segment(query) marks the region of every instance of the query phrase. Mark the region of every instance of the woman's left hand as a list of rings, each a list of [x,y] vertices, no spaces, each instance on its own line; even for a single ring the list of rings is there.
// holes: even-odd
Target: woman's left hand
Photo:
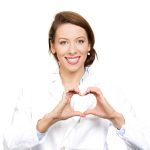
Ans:
[[[108,103],[106,99],[103,95],[101,90],[99,88],[95,87],[89,87],[84,94],[85,95],[90,94],[90,93],[94,95],[95,95],[97,102],[96,106],[94,107],[96,108],[90,109],[84,112],[84,115],[92,114],[97,116],[101,118],[107,119],[111,121],[112,121],[112,122],[116,128],[121,128],[125,121],[124,122],[124,118],[123,115],[119,113]]]

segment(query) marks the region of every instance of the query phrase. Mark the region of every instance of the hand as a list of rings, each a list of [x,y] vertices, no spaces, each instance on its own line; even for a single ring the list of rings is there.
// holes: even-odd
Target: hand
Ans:
[[[124,118],[123,115],[119,113],[108,103],[106,99],[103,95],[100,89],[96,87],[89,87],[84,94],[85,95],[89,94],[90,93],[94,94],[96,98],[97,102],[96,107],[92,109],[90,109],[84,112],[84,115],[92,114],[97,116],[101,118],[107,119],[111,121],[112,121],[112,122],[116,128],[121,128],[125,121],[124,122]]]
[[[78,111],[74,111],[71,107],[70,104],[71,98],[73,95],[74,94],[78,94],[80,95],[79,89],[77,88],[71,88],[69,89],[65,89],[64,93],[63,91],[62,99],[57,105],[52,112],[48,113],[41,119],[37,122],[37,130],[42,133],[47,131],[46,130],[51,126],[51,125],[60,120],[64,120],[74,116],[80,116],[84,117],[84,114]]]
[[[52,112],[53,116],[57,121],[60,120],[64,120],[74,116],[82,116],[82,117],[84,116],[83,113],[82,113],[78,111],[74,111],[70,104],[71,99],[74,94],[76,94],[81,95],[79,89],[75,87],[75,88],[64,89],[66,90],[63,93],[62,99]]]

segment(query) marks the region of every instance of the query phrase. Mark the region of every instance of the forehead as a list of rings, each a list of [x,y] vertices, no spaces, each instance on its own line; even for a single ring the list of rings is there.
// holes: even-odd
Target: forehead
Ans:
[[[56,31],[56,37],[63,37],[67,38],[78,37],[82,36],[87,37],[87,34],[84,28],[81,27],[73,24],[67,23],[65,24],[63,24],[58,27]]]

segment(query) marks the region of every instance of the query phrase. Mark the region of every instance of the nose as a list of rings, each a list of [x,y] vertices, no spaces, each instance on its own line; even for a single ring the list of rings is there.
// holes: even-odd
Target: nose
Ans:
[[[76,54],[77,52],[76,47],[74,42],[70,42],[69,49],[69,53],[72,54]]]

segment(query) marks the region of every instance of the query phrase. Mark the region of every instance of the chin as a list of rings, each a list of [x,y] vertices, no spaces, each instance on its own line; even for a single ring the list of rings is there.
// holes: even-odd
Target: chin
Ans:
[[[67,67],[67,70],[70,72],[75,72],[80,71],[83,67],[84,69],[84,66],[80,66],[74,65],[76,66],[71,66]]]

